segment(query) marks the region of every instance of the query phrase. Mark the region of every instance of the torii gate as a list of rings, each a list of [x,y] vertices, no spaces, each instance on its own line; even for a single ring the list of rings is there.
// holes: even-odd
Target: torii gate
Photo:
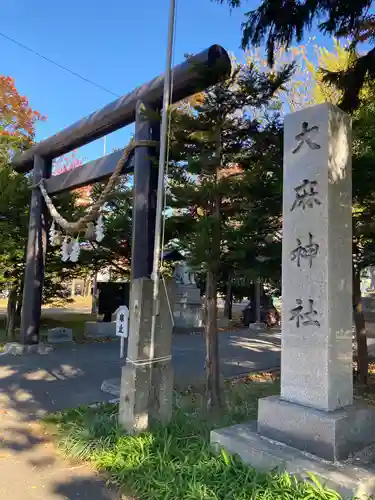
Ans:
[[[56,194],[104,180],[111,175],[123,151],[116,152],[85,164],[77,169],[51,177],[53,159],[67,153],[132,123],[136,122],[135,140],[159,140],[159,123],[151,123],[140,110],[143,105],[157,111],[160,107],[162,99],[164,76],[159,76],[77,122],[53,136],[37,144],[14,159],[13,164],[16,171],[23,173],[33,170],[32,181],[35,186],[44,177],[48,194]],[[134,172],[134,210],[132,252],[132,278],[147,277],[151,275],[154,236],[155,200],[157,184],[157,169],[151,169],[150,157],[155,156],[155,151],[149,151],[149,147],[138,147],[135,152],[133,160],[125,167],[124,172]],[[36,344],[39,340],[39,331],[44,268],[47,244],[47,222],[45,205],[39,188],[33,188],[31,196],[29,233],[27,250],[21,323],[21,343],[26,344]],[[173,83],[172,102],[177,102],[218,82],[229,75],[231,65],[227,52],[220,46],[214,45],[173,69]]]
[[[163,95],[164,75],[161,75],[47,139],[37,144],[14,159],[12,164],[17,172],[26,173],[33,170],[29,228],[24,285],[20,338],[22,344],[35,344],[39,342],[43,279],[47,245],[48,218],[46,206],[38,184],[43,179],[48,194],[56,194],[107,179],[114,171],[122,152],[116,152],[86,164],[74,170],[51,177],[53,159],[128,125],[135,121],[135,141],[160,141],[160,124],[147,117],[160,109]],[[151,289],[149,284],[152,271],[155,229],[156,194],[158,181],[158,168],[152,168],[152,157],[158,156],[155,147],[143,146],[136,148],[132,157],[124,167],[123,172],[134,172],[133,222],[132,243],[130,317],[130,333],[128,349],[132,354],[135,366],[145,354],[149,340],[150,296],[145,297]],[[206,50],[190,58],[173,69],[172,102],[177,102],[205,89],[230,76],[231,63],[227,52],[220,45],[213,45]],[[166,346],[171,344],[171,331]],[[145,108],[152,112],[144,114]]]

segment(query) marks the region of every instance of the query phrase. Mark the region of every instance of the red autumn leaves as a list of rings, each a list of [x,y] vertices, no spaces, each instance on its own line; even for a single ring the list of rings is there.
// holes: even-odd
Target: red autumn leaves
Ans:
[[[13,78],[2,75],[0,75],[0,136],[7,136],[11,139],[18,139],[23,142],[27,142],[32,141],[35,133],[35,124],[39,121],[47,119],[37,111],[33,110],[30,106],[28,100],[25,96],[21,96],[15,87],[15,83]]]

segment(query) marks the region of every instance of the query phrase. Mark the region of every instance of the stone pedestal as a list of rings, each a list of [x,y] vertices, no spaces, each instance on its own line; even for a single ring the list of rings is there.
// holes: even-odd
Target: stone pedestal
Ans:
[[[49,329],[47,333],[47,341],[52,344],[69,343],[73,341],[73,333],[72,329],[68,328],[61,327],[57,327],[55,328]]]
[[[250,323],[249,326],[249,330],[256,331],[261,331],[267,329],[267,325],[265,323],[261,322],[256,322],[254,323]]]
[[[155,335],[155,339],[151,339],[152,308],[153,282],[145,277],[132,280],[130,302],[130,322],[127,359],[126,364],[122,369],[119,415],[119,421],[129,433],[140,432],[148,428],[150,421],[155,420],[167,423],[171,417],[172,410],[173,373],[171,356],[172,350],[172,335],[173,323],[163,282],[160,288],[160,306]],[[167,287],[170,297],[173,293],[174,283],[168,282]],[[152,344],[154,351],[154,361],[152,361]]]
[[[350,455],[362,449],[375,441],[373,431],[375,424],[375,415],[374,408],[366,405],[352,405],[332,411],[324,411],[289,402],[278,397],[270,397],[259,400],[257,432],[261,435],[334,462],[347,459]]]
[[[353,404],[352,339],[352,249],[351,150],[350,123],[348,117],[336,107],[326,104],[321,104],[287,116],[285,120],[284,139],[283,234],[282,265],[282,326],[281,397],[260,399],[258,412],[257,435],[263,439],[269,438],[320,458],[334,461],[347,459],[351,454],[375,441],[372,429],[375,424],[375,409]],[[250,463],[255,466],[261,458],[254,453]],[[280,452],[280,445],[273,440],[276,455]]]
[[[204,331],[203,321],[202,300],[201,301],[200,291],[195,284],[182,284],[178,283],[176,286],[173,302],[174,330],[174,333],[192,333]]]

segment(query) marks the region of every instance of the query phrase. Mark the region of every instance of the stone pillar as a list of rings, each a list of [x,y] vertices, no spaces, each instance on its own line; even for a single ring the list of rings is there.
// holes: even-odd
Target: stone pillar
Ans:
[[[126,364],[122,370],[119,416],[119,421],[129,433],[141,432],[147,428],[152,420],[166,423],[170,420],[172,413],[173,373],[171,354],[173,322],[165,288],[161,281],[160,300],[160,311],[156,326],[155,339],[151,339],[152,304],[153,286],[152,280],[145,278],[139,278],[132,281],[130,304],[130,331]],[[174,284],[172,280],[167,282],[168,298],[174,295]],[[151,359],[151,346],[154,342],[154,359]]]
[[[202,301],[199,289],[196,284],[188,284],[176,283],[175,292],[172,303],[174,318],[174,328],[173,332],[177,334],[182,333],[202,333],[204,330],[203,320]]]
[[[281,395],[283,399],[325,410],[333,410],[351,404],[353,400],[352,373],[352,260],[351,149],[350,122],[345,114],[330,105],[321,105],[287,116],[285,120],[283,212],[282,285],[283,308],[282,313],[282,370]]]
[[[352,288],[351,155],[351,134],[349,118],[335,106],[322,104],[288,115],[285,120],[284,140],[283,232],[282,269],[282,334],[281,395],[259,399],[258,421],[211,432],[211,443],[239,456],[254,468],[285,471],[303,478],[311,471],[318,480],[339,492],[346,498],[365,498],[374,493],[374,470],[363,464],[374,458],[374,445],[375,407],[353,402],[352,381]]]
[[[368,444],[371,439],[370,426],[375,425],[374,412],[366,408],[353,406],[352,365],[352,271],[351,130],[349,118],[335,106],[323,104],[286,116],[284,136],[283,238],[282,263],[282,296],[283,300],[282,323],[281,398],[272,397],[260,400],[258,414],[258,433],[330,460],[344,459],[352,452]]]

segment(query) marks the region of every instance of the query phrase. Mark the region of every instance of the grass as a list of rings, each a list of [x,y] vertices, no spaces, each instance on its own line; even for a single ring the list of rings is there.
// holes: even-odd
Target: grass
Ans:
[[[341,498],[336,492],[324,488],[312,477],[310,482],[299,482],[287,474],[259,473],[224,452],[214,456],[210,448],[209,435],[211,428],[226,426],[256,417],[257,402],[259,397],[279,393],[279,384],[277,378],[269,374],[255,376],[226,383],[224,389],[225,410],[211,417],[203,409],[203,398],[200,388],[176,393],[173,419],[168,426],[155,425],[150,431],[137,436],[125,435],[116,421],[118,409],[115,405],[105,405],[98,408],[82,408],[48,416],[46,421],[50,431],[55,433],[58,444],[65,455],[89,462],[99,470],[106,472],[111,483],[121,488],[125,494],[133,496],[138,500],[320,500],[337,500]]]

